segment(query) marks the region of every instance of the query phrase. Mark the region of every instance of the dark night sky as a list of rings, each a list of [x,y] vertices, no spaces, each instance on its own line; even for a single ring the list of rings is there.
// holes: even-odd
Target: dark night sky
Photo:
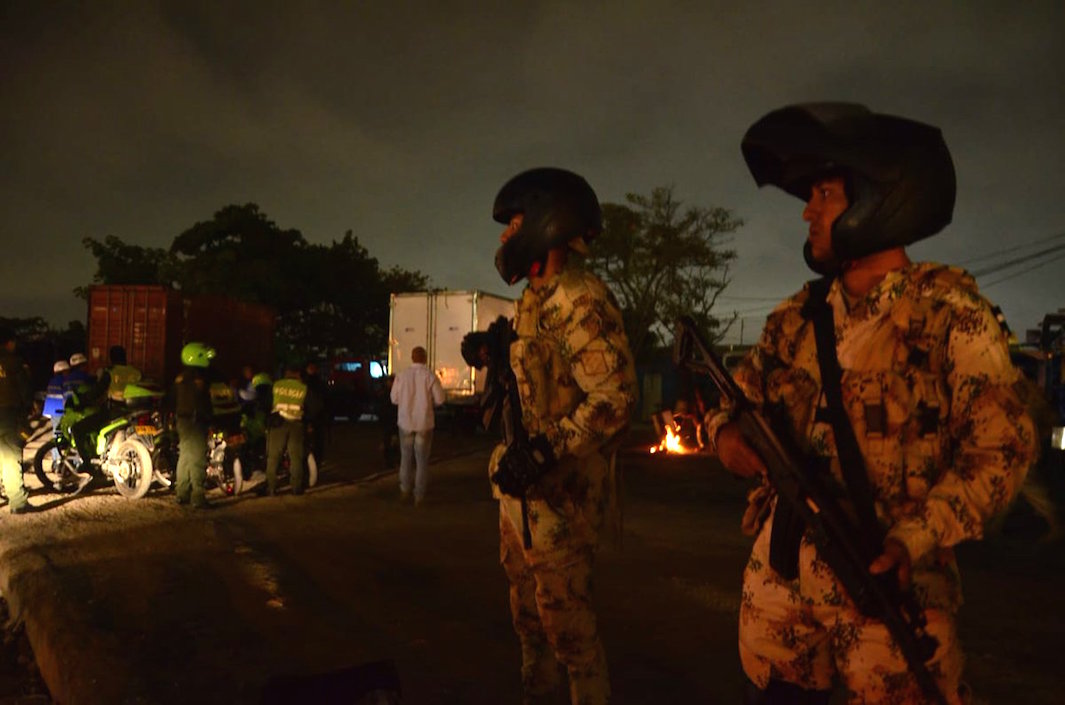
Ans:
[[[1051,2],[741,2],[521,2],[500,11],[456,2],[271,3],[179,2],[0,3],[0,236],[6,246],[0,264],[0,316],[42,315],[57,325],[85,315],[71,288],[89,282],[96,264],[79,240],[115,235],[128,242],[164,248],[183,230],[227,204],[254,201],[282,228],[299,228],[311,242],[328,243],[350,229],[381,263],[423,270],[436,286],[517,295],[501,283],[491,264],[500,228],[490,218],[491,200],[504,179],[529,166],[562,165],[584,174],[606,202],[671,183],[684,202],[729,207],[747,222],[733,241],[740,255],[723,308],[744,312],[744,340],[751,342],[771,305],[812,276],[801,262],[802,203],[777,191],[756,189],[740,157],[739,139],[755,118],[786,103],[825,99],[853,101],[941,126],[954,155],[960,188],[954,222],[943,234],[912,248],[912,256],[981,268],[1048,246],[1065,245],[1065,238],[1027,246],[1065,231],[1065,3]],[[1018,274],[1040,260],[977,278],[989,298],[1001,304],[1016,331],[1035,326],[1044,313],[1065,306],[1065,259]]]

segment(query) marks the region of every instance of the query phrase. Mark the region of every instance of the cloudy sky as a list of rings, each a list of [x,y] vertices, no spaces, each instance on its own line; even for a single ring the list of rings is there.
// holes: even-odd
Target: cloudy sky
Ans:
[[[329,243],[350,229],[381,263],[425,271],[436,286],[510,294],[491,266],[500,228],[490,218],[491,200],[504,180],[529,166],[560,165],[584,174],[605,202],[668,184],[687,204],[730,207],[746,223],[732,241],[740,256],[721,310],[742,313],[744,342],[752,342],[770,306],[812,276],[802,263],[802,203],[772,189],[758,191],[745,169],[738,146],[746,127],[767,111],[795,101],[846,100],[939,125],[954,155],[960,191],[952,226],[911,250],[915,258],[962,264],[977,272],[1065,243],[1065,8],[1061,0],[1006,2],[514,2],[501,11],[488,2],[3,2],[0,8],[0,316],[43,316],[58,325],[86,315],[70,289],[89,282],[96,266],[80,238],[114,236],[140,245],[166,247],[178,233],[230,203],[256,202],[281,228],[299,228],[311,242]],[[1064,249],[977,277],[987,296],[1001,305],[1015,331],[1035,326],[1045,313],[1065,306]]]

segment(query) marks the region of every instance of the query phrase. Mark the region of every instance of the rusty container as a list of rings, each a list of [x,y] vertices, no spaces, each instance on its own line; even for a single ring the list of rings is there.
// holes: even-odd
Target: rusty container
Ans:
[[[93,371],[109,366],[109,349],[119,344],[126,349],[128,363],[141,370],[145,377],[165,385],[172,381],[180,369],[180,350],[186,342],[196,341],[206,343],[218,351],[213,365],[225,379],[238,378],[243,364],[250,364],[258,371],[274,372],[273,343],[276,317],[269,307],[212,295],[182,296],[181,292],[159,285],[92,285],[90,289],[87,321],[89,369]]]

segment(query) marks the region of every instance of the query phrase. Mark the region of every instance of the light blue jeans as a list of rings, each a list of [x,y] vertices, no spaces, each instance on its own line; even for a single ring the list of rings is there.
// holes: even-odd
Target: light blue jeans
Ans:
[[[424,498],[428,484],[428,464],[433,434],[433,430],[421,431],[409,431],[399,428],[400,448],[400,460],[399,479],[401,492],[405,495],[411,493],[413,480],[414,499],[418,501]],[[412,460],[417,469],[412,479]]]

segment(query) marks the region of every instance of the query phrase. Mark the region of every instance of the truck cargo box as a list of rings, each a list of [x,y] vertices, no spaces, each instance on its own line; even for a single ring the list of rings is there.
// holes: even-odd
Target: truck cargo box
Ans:
[[[394,375],[409,367],[411,350],[416,346],[423,346],[428,352],[428,366],[436,372],[450,401],[458,403],[474,401],[484,386],[483,374],[469,367],[461,357],[460,347],[462,339],[468,332],[486,329],[500,315],[510,318],[514,316],[514,301],[476,290],[455,291],[395,293],[390,296],[390,327],[388,361],[389,373]]]
[[[185,297],[178,291],[159,285],[94,285],[89,288],[88,345],[89,370],[93,371],[109,365],[109,348],[119,344],[126,349],[128,363],[141,370],[145,377],[167,385],[176,376],[180,367],[180,350],[186,342],[199,341],[215,347],[217,354],[213,366],[227,378],[238,378],[243,365],[251,363],[257,370],[274,371],[273,346],[275,316],[271,308],[218,296],[203,295]]]

